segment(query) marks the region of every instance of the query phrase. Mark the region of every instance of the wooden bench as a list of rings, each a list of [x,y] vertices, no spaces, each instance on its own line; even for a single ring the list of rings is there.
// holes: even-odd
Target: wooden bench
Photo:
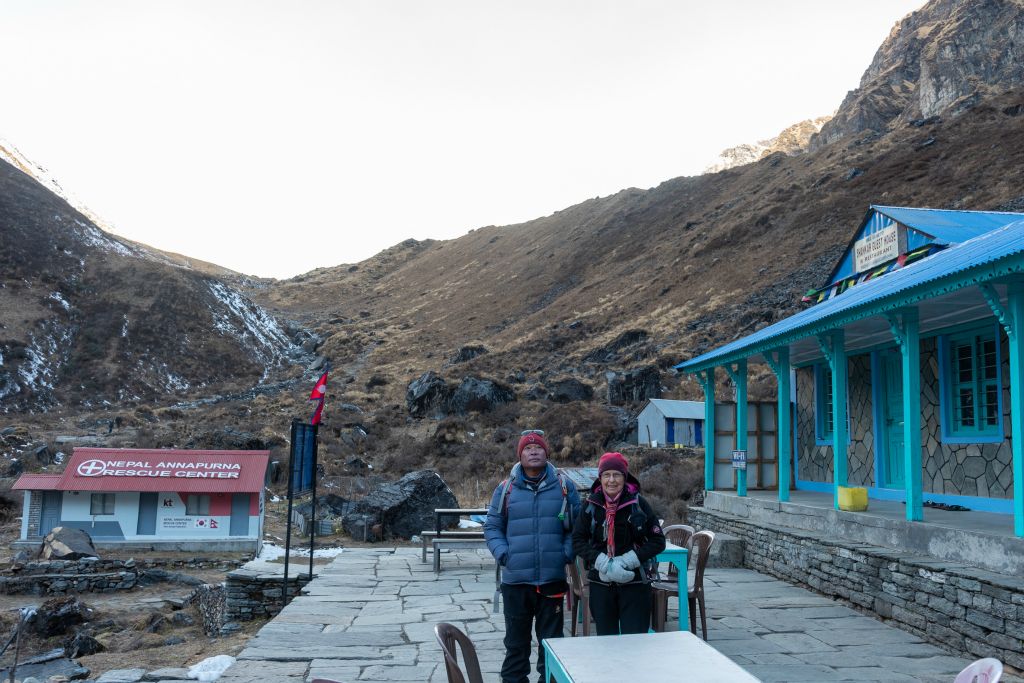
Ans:
[[[442,538],[435,538],[431,541],[433,550],[433,568],[435,573],[440,573],[440,551],[442,548],[451,549],[461,549],[486,547],[486,540],[482,537],[470,539],[462,538],[450,538],[446,536]]]
[[[452,531],[444,530],[440,537],[447,538],[474,539],[484,539],[484,533],[482,529],[479,531],[472,530]],[[422,555],[421,562],[427,563],[427,552],[428,544],[435,538],[439,537],[437,531],[425,531],[420,534],[422,542]]]

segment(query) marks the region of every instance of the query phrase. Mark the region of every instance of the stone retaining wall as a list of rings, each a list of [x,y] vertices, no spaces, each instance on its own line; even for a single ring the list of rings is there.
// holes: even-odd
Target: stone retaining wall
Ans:
[[[841,540],[818,532],[776,526],[762,522],[753,523],[726,513],[693,507],[689,509],[689,524],[727,533],[745,539],[744,566],[810,588],[826,596],[842,599],[869,611],[891,624],[971,658],[993,656],[1018,669],[1024,669],[1024,579],[878,546]]]
[[[288,587],[288,597],[286,602],[283,592],[283,574],[258,574],[242,570],[232,572],[227,575],[226,588],[225,618],[230,621],[243,621],[269,618],[277,615],[289,600],[295,597],[310,580],[308,573],[289,576]]]
[[[68,593],[107,592],[132,589],[142,576],[152,569],[151,579],[156,580],[174,580],[174,576],[161,568],[194,569],[227,568],[240,566],[241,562],[233,560],[210,560],[199,558],[184,560],[171,559],[117,560],[107,560],[96,558],[84,558],[76,560],[33,561],[13,564],[0,575],[0,594],[13,594],[59,595]]]

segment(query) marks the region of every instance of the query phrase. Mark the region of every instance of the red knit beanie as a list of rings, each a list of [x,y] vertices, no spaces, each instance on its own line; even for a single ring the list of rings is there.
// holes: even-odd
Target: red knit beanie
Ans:
[[[546,455],[550,455],[550,448],[542,435],[535,433],[528,433],[521,436],[517,448],[517,457],[521,457],[523,451],[526,446],[532,444],[538,445],[544,449]]]
[[[599,460],[598,469],[599,476],[606,471],[612,470],[620,472],[625,476],[628,474],[628,463],[624,456],[618,452],[604,453]]]

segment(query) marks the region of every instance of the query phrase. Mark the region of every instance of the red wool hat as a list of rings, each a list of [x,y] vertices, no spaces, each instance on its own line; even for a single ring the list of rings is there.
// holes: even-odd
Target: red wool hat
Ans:
[[[625,477],[628,473],[628,463],[624,456],[618,452],[604,453],[599,460],[598,467],[598,472],[599,476],[606,471],[612,470],[622,473]]]
[[[526,446],[532,444],[538,445],[544,449],[546,455],[550,455],[550,449],[546,441],[540,434],[532,433],[527,433],[529,434],[522,435],[518,443],[517,450],[517,457],[521,457],[523,451]]]

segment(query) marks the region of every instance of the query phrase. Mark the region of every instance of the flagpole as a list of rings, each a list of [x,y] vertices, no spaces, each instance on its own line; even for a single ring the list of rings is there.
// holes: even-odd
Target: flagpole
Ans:
[[[326,396],[326,384],[328,375],[330,371],[330,361],[328,360],[325,366],[324,372],[314,391],[320,389],[320,395],[317,409],[311,421],[313,428],[312,461],[312,481],[311,516],[309,566],[309,581],[313,579],[314,550],[316,530],[317,488],[318,444],[318,435],[319,425]]]

